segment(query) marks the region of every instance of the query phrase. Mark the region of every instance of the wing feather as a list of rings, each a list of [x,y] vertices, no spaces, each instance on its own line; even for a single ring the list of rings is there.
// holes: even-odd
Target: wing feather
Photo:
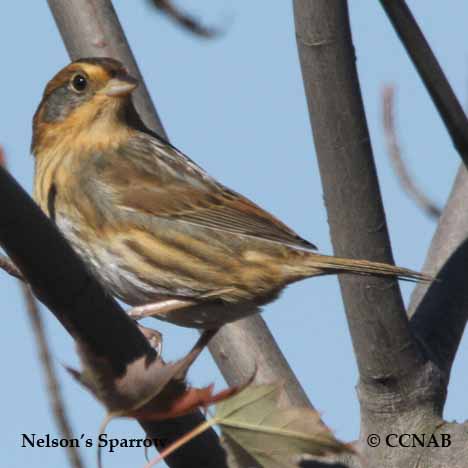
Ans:
[[[157,217],[176,220],[235,234],[284,243],[303,248],[316,249],[314,245],[303,239],[283,223],[251,201],[219,183],[187,157],[171,145],[150,135],[139,132],[136,136],[131,138],[125,146],[118,149],[114,155],[100,154],[95,159],[101,182],[114,189],[114,196],[122,209],[138,211]],[[113,157],[120,158],[119,165],[113,164]]]

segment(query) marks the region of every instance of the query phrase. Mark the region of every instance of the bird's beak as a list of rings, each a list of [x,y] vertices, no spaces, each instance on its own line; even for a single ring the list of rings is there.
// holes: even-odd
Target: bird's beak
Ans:
[[[110,97],[120,97],[129,95],[138,85],[138,80],[126,73],[124,72],[118,74],[113,78],[109,80],[107,84],[100,92],[100,93]]]

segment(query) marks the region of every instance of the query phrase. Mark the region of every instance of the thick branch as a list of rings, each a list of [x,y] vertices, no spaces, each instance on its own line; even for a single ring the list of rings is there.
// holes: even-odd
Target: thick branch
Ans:
[[[456,348],[466,317],[461,308],[465,299],[462,270],[468,259],[463,246],[444,268],[448,281],[433,284],[411,324],[419,336],[430,348],[426,355],[416,343],[405,319],[397,290],[390,291],[376,281],[366,290],[360,289],[358,280],[354,281],[355,291],[345,281],[341,282],[351,331],[362,378],[359,388],[361,407],[361,447],[368,464],[384,467],[403,466],[463,466],[466,443],[457,437],[466,429],[461,425],[444,423],[441,418],[448,378],[444,370],[444,361]],[[339,254],[359,255],[389,261],[391,255],[357,79],[345,1],[337,0],[309,1],[294,0],[299,51],[319,162],[334,245]],[[390,427],[393,433],[414,433],[427,432],[450,433],[453,440],[461,440],[448,451],[425,449],[417,453],[382,446],[370,450],[364,439],[370,432],[387,435]],[[436,259],[427,270],[430,274],[450,256],[447,251],[441,255],[434,253]],[[456,222],[454,217],[440,218],[441,226],[451,221],[444,232],[448,237]],[[448,333],[444,334],[443,316],[447,309],[449,314]],[[447,340],[442,335],[452,337],[452,349]],[[441,247],[441,243],[434,243],[434,252]],[[448,345],[440,350],[436,344]],[[435,352],[439,358],[432,361]],[[400,380],[399,372],[406,374]],[[460,244],[454,241],[454,248]],[[456,292],[450,286],[452,281]]]
[[[337,255],[382,261],[392,263],[393,259],[358,80],[346,2],[339,0],[294,0],[294,8],[298,49],[325,197],[334,250]],[[353,278],[341,277],[340,282],[352,338],[362,380],[369,383],[395,379],[410,372],[416,365],[421,363],[421,356],[411,333],[397,282],[391,279]]]
[[[210,343],[210,349],[227,382],[232,385],[241,381],[253,369],[250,360],[236,361],[240,349],[244,356],[256,357],[261,364],[258,368],[256,379],[263,382],[274,377],[284,378],[289,382],[288,403],[297,406],[304,406],[308,401],[299,383],[289,367],[265,323],[260,317],[254,317],[239,322],[236,326],[228,325]],[[110,1],[106,0],[75,0],[71,2],[63,0],[47,0],[50,6],[70,56],[74,59],[84,56],[111,56],[121,60],[135,76],[141,77],[125,37]],[[165,134],[160,122],[155,116],[155,111],[146,89],[142,86],[135,102],[140,113],[149,126],[163,135]],[[228,362],[222,357],[220,349],[232,361]],[[148,35],[155,34],[151,30]],[[249,337],[255,337],[254,341]]]
[[[27,280],[36,294],[78,342],[85,344],[92,354],[106,359],[116,375],[122,374],[128,364],[141,357],[151,360],[155,358],[153,349],[134,323],[116,302],[102,288],[93,277],[62,236],[19,185],[4,169],[0,167],[0,198],[2,205],[0,216],[0,243]],[[197,466],[225,466],[224,453],[213,430],[194,440],[192,444],[174,453],[168,461],[169,466],[176,467],[187,466],[187,459]],[[168,422],[164,421],[145,425],[149,437],[170,442],[195,427],[204,420],[200,412]]]
[[[468,319],[468,291],[466,287],[466,270],[468,263],[468,217],[466,213],[466,201],[468,197],[468,173],[464,165],[461,165],[448,201],[441,217],[424,265],[424,270],[439,277],[440,281],[429,285],[418,285],[412,295],[409,313],[412,317],[411,326],[415,332],[435,355],[438,362],[447,375],[447,384],[449,374]]]
[[[223,326],[210,344],[209,347],[217,364],[227,381],[232,385],[238,385],[244,382],[257,370],[255,379],[256,383],[269,383],[280,380],[285,382],[284,392],[281,403],[286,406],[290,405],[303,407],[312,406],[310,402],[284,356],[279,348],[261,316],[257,316],[241,320]],[[233,349],[239,350],[235,355],[231,354]],[[262,352],[258,352],[259,348]]]
[[[412,320],[412,327],[436,356],[443,370],[449,374],[454,357],[463,333],[468,315],[468,299],[462,279],[464,275],[464,257],[468,256],[465,240],[468,226],[468,220],[464,206],[467,192],[466,185],[466,174],[460,170],[449,201],[439,222],[438,228],[431,245],[425,267],[434,274],[441,268],[440,274],[442,282],[433,284],[430,288],[419,286],[415,290],[410,310],[410,314],[419,306]],[[466,167],[468,167],[468,121],[464,112],[427,41],[404,0],[381,0],[382,5],[413,62],[435,105]]]
[[[441,116],[454,144],[465,164],[468,168],[468,121],[461,105],[450,86],[444,73],[416,21],[404,0],[380,0],[382,5],[415,66],[438,111]]]

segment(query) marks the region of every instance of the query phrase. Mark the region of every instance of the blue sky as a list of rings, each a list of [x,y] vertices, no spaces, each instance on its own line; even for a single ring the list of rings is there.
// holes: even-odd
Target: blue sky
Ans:
[[[115,5],[149,89],[172,142],[222,182],[254,200],[314,243],[325,253],[331,253],[329,231],[297,57],[291,2],[190,0],[177,2],[209,23],[226,26],[226,34],[211,42],[193,37],[147,7],[145,0],[115,0]],[[460,161],[433,106],[378,2],[350,1],[351,20],[359,74],[395,257],[398,264],[419,270],[436,226],[402,193],[385,152],[380,113],[380,91],[384,83],[396,83],[398,128],[407,164],[427,194],[444,204]],[[333,276],[308,280],[288,288],[277,302],[266,307],[264,317],[315,406],[338,436],[349,441],[359,435],[359,410],[355,390],[357,372],[337,280]],[[11,172],[30,193],[32,185],[33,160],[29,153],[32,117],[46,82],[69,60],[45,1],[24,1],[8,2],[0,18],[0,40],[3,64],[0,79],[0,142],[6,148]],[[36,352],[20,291],[14,280],[0,273],[0,304],[4,319],[0,332],[3,374],[0,407],[1,454],[4,466],[17,466],[40,459],[43,466],[64,467],[65,457],[60,449],[21,448],[21,433],[58,434],[51,416]],[[468,3],[459,0],[448,3],[431,0],[422,1],[408,1],[462,103],[466,103],[468,80],[466,34]],[[51,314],[45,313],[48,336],[75,433],[94,437],[105,411],[63,371],[61,364],[78,366],[73,342]],[[450,421],[467,419],[468,359],[465,340],[456,359],[445,415]],[[196,332],[150,320],[147,324],[157,328],[165,335],[165,354],[170,360],[181,356],[197,337]],[[219,389],[224,382],[206,351],[189,373],[191,383],[200,386],[214,381]],[[106,466],[137,466],[145,464],[142,450],[122,448],[117,454],[105,454]],[[116,437],[138,437],[142,433],[136,422],[113,422],[108,430]],[[94,449],[81,449],[89,467],[94,465]],[[401,284],[407,301],[413,285]]]

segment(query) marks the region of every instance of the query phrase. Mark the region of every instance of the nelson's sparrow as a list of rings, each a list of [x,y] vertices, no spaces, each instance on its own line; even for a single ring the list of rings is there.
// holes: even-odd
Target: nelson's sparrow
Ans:
[[[133,317],[151,315],[183,326],[213,328],[259,311],[259,307],[275,299],[285,286],[301,279],[324,274],[345,273],[395,277],[419,280],[428,278],[416,272],[386,264],[317,254],[314,245],[303,239],[280,221],[246,198],[222,185],[168,142],[145,127],[133,106],[131,95],[137,84],[120,62],[107,58],[85,58],[73,62],[58,73],[47,85],[41,102],[34,116],[32,150],[35,157],[34,197],[41,208],[56,224],[93,273],[110,292],[134,307]]]

